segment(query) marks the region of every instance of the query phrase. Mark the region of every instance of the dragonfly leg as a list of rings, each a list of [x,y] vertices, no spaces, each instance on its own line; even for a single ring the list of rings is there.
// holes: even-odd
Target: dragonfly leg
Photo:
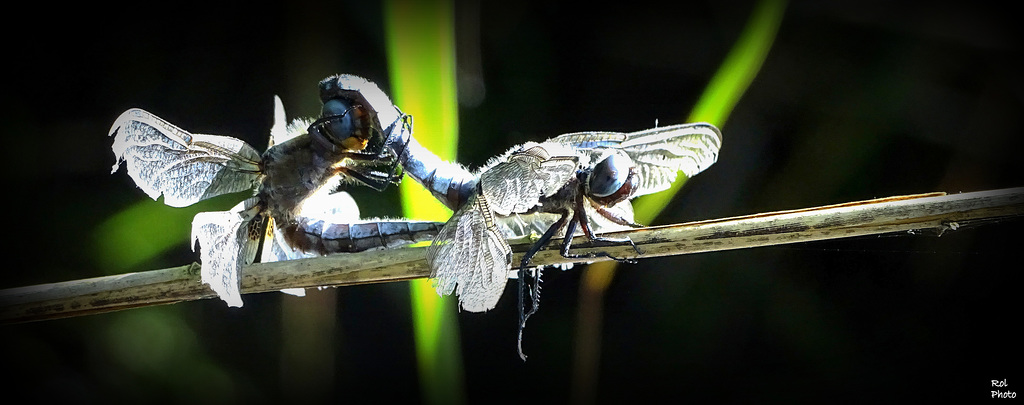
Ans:
[[[397,184],[402,177],[389,174],[377,173],[366,174],[365,171],[357,169],[351,169],[347,167],[340,167],[335,170],[339,173],[355,179],[367,186],[377,191],[383,191],[391,184]]]
[[[597,236],[592,233],[586,236],[593,241],[617,243],[619,244],[628,243],[639,256],[645,253],[629,238],[610,238]],[[617,261],[629,263],[636,263],[635,259],[615,257],[603,252],[598,252],[597,256],[607,257]]]
[[[588,231],[587,226],[583,225],[583,220],[574,219],[567,227],[566,236],[562,244],[561,251],[561,255],[566,258],[578,259],[587,258],[605,257],[616,261],[630,263],[636,263],[633,259],[617,257],[605,252],[592,252],[581,254],[570,252],[572,241],[571,232],[575,232],[576,224],[579,223],[584,230],[585,235]],[[598,237],[592,234],[587,234],[588,238],[599,241],[619,243],[630,243],[636,250],[636,247],[630,239],[618,239]]]
[[[631,221],[605,208],[605,207],[592,204],[592,206],[598,214],[607,219],[615,223],[620,225],[627,226],[635,228],[641,228],[645,226]]]
[[[595,235],[589,225],[589,221],[583,208],[582,196],[577,198],[576,211],[574,222],[579,224],[584,234],[592,241],[607,242],[621,244],[626,243],[630,244],[634,251],[638,254],[644,254],[630,238],[610,238],[602,237]],[[567,230],[565,234],[566,239],[563,243],[562,252],[562,256],[568,258],[585,258],[606,257],[620,262],[631,263],[635,263],[635,259],[623,258],[617,257],[605,252],[598,252],[582,254],[573,254],[569,252],[572,236],[575,231],[575,226],[572,226],[571,232]]]
[[[348,153],[342,153],[341,156],[348,159],[355,161],[374,162],[378,161],[387,157],[388,153],[384,152],[379,154],[375,154],[356,152],[350,152]]]
[[[581,195],[577,197],[577,204],[581,227],[584,233],[590,240],[606,242],[621,243],[629,243],[633,249],[638,255],[643,253],[630,238],[609,238],[596,236],[590,228],[586,212],[583,208],[585,197]],[[602,207],[594,206],[596,212],[603,217],[612,221],[620,225],[633,227],[637,228],[642,226]],[[621,260],[608,256],[613,259],[632,263],[636,260]]]
[[[522,350],[522,334],[525,327],[526,320],[538,310],[539,306],[540,284],[541,271],[539,268],[533,269],[532,280],[532,284],[529,289],[529,295],[531,299],[531,306],[529,311],[525,311],[525,302],[524,297],[527,292],[526,282],[527,272],[527,267],[530,261],[536,254],[543,247],[550,241],[556,232],[564,226],[569,216],[569,211],[565,210],[557,221],[549,227],[541,237],[531,247],[524,255],[519,267],[518,274],[518,293],[519,313],[520,321],[518,333],[518,352],[522,360],[526,361],[526,356]]]

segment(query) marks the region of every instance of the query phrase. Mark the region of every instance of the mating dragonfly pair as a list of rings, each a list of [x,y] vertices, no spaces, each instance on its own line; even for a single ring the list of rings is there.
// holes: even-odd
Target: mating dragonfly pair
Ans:
[[[597,234],[635,227],[630,198],[668,189],[680,171],[689,178],[716,162],[722,136],[716,127],[703,123],[675,125],[630,133],[586,132],[565,134],[540,143],[529,142],[512,148],[474,172],[442,159],[420,145],[412,135],[412,121],[372,82],[353,75],[337,75],[319,82],[322,113],[317,120],[298,119],[286,125],[281,101],[275,97],[275,120],[268,149],[262,154],[237,138],[189,133],[141,109],[127,110],[111,127],[115,157],[114,172],[125,161],[129,175],[154,200],[162,194],[166,204],[180,208],[217,195],[251,190],[254,195],[228,211],[198,213],[192,223],[192,242],[201,245],[202,278],[229,306],[242,306],[239,288],[241,266],[254,261],[262,243],[262,262],[402,246],[432,239],[426,256],[438,294],[457,294],[461,308],[475,313],[494,309],[511,275],[519,279],[519,353],[522,357],[521,339],[526,320],[538,307],[540,268],[530,266],[531,258],[554,238],[562,237],[561,255],[581,261],[601,256],[623,261],[604,252],[573,254],[570,243],[578,228],[591,240],[632,244],[629,239],[607,239]],[[340,187],[360,184],[380,191],[402,179],[403,172],[432,192],[433,196],[455,212],[446,223],[381,219],[360,220],[358,206]],[[532,237],[537,239],[514,270],[508,239]],[[523,298],[532,300],[528,311]]]

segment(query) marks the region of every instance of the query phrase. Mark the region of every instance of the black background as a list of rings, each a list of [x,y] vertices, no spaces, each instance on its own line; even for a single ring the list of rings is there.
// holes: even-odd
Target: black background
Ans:
[[[757,402],[988,399],[993,379],[1008,379],[1009,390],[1024,391],[1020,361],[1021,222],[1011,221],[942,235],[874,237],[656,259],[621,268],[604,300],[598,383],[590,394],[601,403],[641,398]],[[366,76],[388,90],[380,7],[373,3],[237,4],[28,5],[27,11],[5,13],[4,160],[8,265],[0,283],[3,288],[175,266],[198,260],[183,237],[177,249],[130,269],[106,269],[96,257],[94,231],[106,218],[145,198],[122,170],[112,175],[109,126],[124,109],[139,106],[191,131],[234,136],[264,146],[271,119],[271,96],[280,93],[290,116],[317,114],[316,80],[341,71]],[[664,224],[931,191],[961,192],[1021,186],[1022,95],[1020,29],[1010,5],[892,5],[887,2],[798,3],[788,5],[777,39],[761,71],[722,128],[725,142],[718,163],[688,183],[658,223]],[[286,342],[295,342],[285,296],[276,293],[247,296],[244,309],[229,309],[216,299],[63,320],[2,326],[6,395],[102,402],[272,402],[309,396],[323,401],[420,400],[406,282],[311,293],[323,334],[304,347],[331,359],[326,389],[296,392],[288,377]],[[472,167],[515,144],[579,130],[632,131],[682,121],[747,22],[753,3],[554,5],[535,1],[458,7],[460,79],[480,77],[485,93],[461,92],[459,161]],[[458,314],[467,398],[471,402],[571,399],[580,270],[545,273],[544,305],[525,331],[526,364],[515,355],[515,302],[508,298],[487,314]],[[365,215],[400,215],[395,189],[382,195],[354,191]]]

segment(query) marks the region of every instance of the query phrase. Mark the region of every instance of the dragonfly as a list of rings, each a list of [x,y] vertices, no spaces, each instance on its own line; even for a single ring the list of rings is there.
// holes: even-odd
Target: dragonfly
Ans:
[[[457,294],[461,309],[471,312],[485,312],[496,306],[511,275],[518,279],[519,326],[518,351],[523,361],[522,333],[528,318],[538,310],[540,289],[540,268],[529,265],[534,255],[556,237],[563,237],[560,253],[563,257],[585,261],[599,257],[630,262],[631,258],[615,257],[605,252],[576,253],[572,251],[572,237],[579,231],[591,241],[631,244],[638,255],[643,253],[631,240],[602,237],[597,234],[642,226],[634,222],[630,200],[635,197],[665,190],[677,179],[679,171],[690,178],[716,162],[722,139],[721,131],[709,123],[688,123],[628,133],[614,132],[582,132],[565,134],[542,142],[528,142],[510,149],[473,173],[455,164],[442,163],[433,170],[411,170],[406,173],[431,190],[433,195],[455,211],[428,247],[427,258],[436,290],[440,295]],[[530,236],[536,239],[513,272],[512,251],[506,240]],[[427,158],[418,143],[413,140],[405,143],[407,154],[422,162],[437,162]],[[528,311],[524,300],[527,295],[531,301]],[[533,281],[526,287],[527,277]]]
[[[319,82],[322,111],[318,120],[298,119],[286,124],[282,101],[275,96],[275,117],[267,150],[261,154],[240,139],[227,136],[190,133],[140,108],[128,109],[116,119],[109,133],[113,137],[114,173],[124,163],[131,178],[154,201],[163,195],[165,205],[181,208],[218,195],[249,191],[253,194],[228,211],[200,212],[193,218],[191,241],[194,250],[198,241],[202,266],[201,277],[229,306],[240,307],[240,266],[253,262],[262,246],[261,261],[265,262],[400,246],[430,240],[439,232],[442,223],[385,219],[360,220],[358,206],[348,193],[338,189],[348,185],[366,186],[381,191],[402,179],[401,157],[393,152],[405,150],[404,140],[412,135],[412,117],[402,113],[375,83],[354,75],[334,75]]]

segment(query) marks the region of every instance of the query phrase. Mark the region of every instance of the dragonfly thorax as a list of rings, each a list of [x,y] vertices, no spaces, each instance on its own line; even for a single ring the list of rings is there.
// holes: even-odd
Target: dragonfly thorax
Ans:
[[[314,153],[313,142],[310,136],[302,135],[268,149],[263,155],[263,179],[257,190],[257,196],[268,205],[268,209],[275,215],[293,215],[299,208],[304,200],[326,185],[335,180],[335,175],[331,167],[331,162]]]

